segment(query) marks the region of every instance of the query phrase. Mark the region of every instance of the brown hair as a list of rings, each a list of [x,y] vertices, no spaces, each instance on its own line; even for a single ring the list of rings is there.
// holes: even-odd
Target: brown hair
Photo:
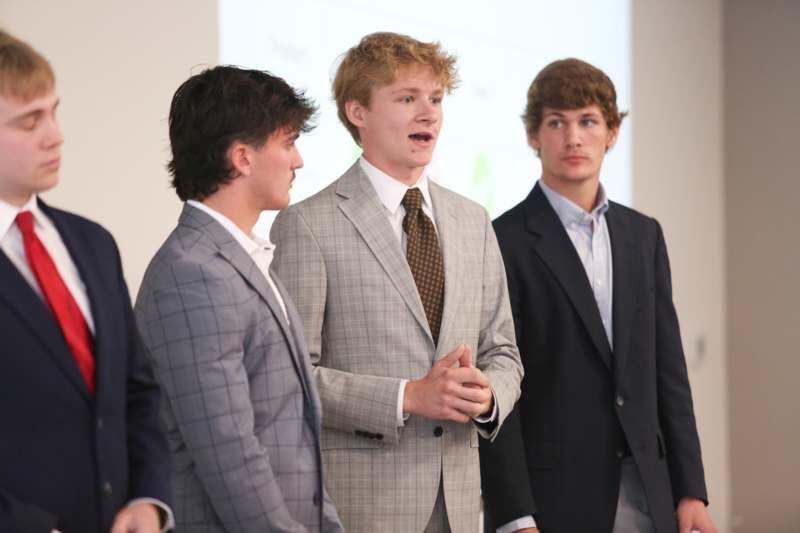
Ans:
[[[388,32],[376,32],[363,37],[359,43],[347,51],[338,67],[333,84],[333,93],[337,108],[339,118],[356,142],[360,145],[360,139],[357,127],[348,120],[345,109],[345,103],[354,100],[367,107],[371,104],[372,92],[374,88],[390,84],[395,80],[399,70],[407,66],[418,65],[430,67],[435,76],[439,78],[443,89],[449,94],[458,84],[455,56],[444,52],[438,42],[422,42],[405,35]]]
[[[573,110],[597,104],[601,109],[607,125],[609,129],[617,129],[628,112],[620,112],[617,107],[615,87],[609,77],[601,70],[579,59],[569,58],[552,62],[539,72],[528,89],[526,109],[522,117],[528,136],[532,136],[538,131],[542,121],[543,108],[548,107],[561,110]]]
[[[0,29],[0,96],[11,97],[25,101],[29,101],[33,99],[44,95],[54,88],[55,80],[52,68],[47,60],[29,45]]]

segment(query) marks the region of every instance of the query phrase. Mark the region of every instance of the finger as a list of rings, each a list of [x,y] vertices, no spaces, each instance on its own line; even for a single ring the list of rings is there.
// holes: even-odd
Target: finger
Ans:
[[[114,522],[110,533],[127,533],[127,515],[123,509],[116,517]]]
[[[490,388],[491,385],[487,377],[478,369],[474,367],[469,367],[467,368],[456,368],[449,371],[447,376],[448,378],[461,384],[470,383],[485,388]]]
[[[463,384],[453,388],[451,394],[455,397],[468,401],[481,404],[488,404],[492,396],[490,389],[483,387],[470,386],[470,384]]]
[[[463,350],[463,344],[453,351],[437,361],[434,366],[440,366],[448,368],[454,366],[456,362],[458,362],[460,357]]]
[[[466,415],[471,418],[479,416],[488,410],[487,404],[465,400],[460,398],[451,398],[448,402],[448,406]]]
[[[463,344],[459,347],[462,348],[462,353],[458,360],[461,367],[473,367],[472,359],[471,355],[471,351],[466,344]]]
[[[472,418],[465,413],[451,407],[446,406],[442,408],[442,415],[440,419],[453,421],[461,423],[469,423]]]

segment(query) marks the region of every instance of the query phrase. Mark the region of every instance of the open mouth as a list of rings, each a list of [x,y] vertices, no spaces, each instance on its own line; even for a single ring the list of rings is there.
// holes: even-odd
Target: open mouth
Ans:
[[[425,143],[429,142],[433,139],[433,135],[429,133],[421,132],[423,133],[415,133],[408,135],[412,140]]]

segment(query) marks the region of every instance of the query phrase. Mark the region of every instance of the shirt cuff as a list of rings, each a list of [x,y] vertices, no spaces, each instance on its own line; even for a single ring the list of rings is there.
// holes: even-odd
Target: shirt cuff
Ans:
[[[134,499],[127,503],[128,506],[139,503],[148,503],[153,505],[160,511],[159,514],[161,529],[161,533],[173,530],[175,527],[175,522],[174,515],[170,507],[159,500],[152,498],[144,497]]]
[[[520,529],[531,528],[535,528],[536,526],[535,521],[532,515],[528,515],[510,522],[496,529],[496,533],[511,533]]]
[[[398,394],[396,414],[396,423],[397,427],[403,427],[406,419],[407,420],[411,414],[403,412],[404,398],[405,390],[408,380],[406,379],[401,379],[400,384],[398,390]]]
[[[492,411],[490,415],[484,415],[473,417],[473,420],[478,423],[483,424],[490,423],[496,421],[499,415],[497,400],[493,390],[492,391],[493,402],[493,407]]]

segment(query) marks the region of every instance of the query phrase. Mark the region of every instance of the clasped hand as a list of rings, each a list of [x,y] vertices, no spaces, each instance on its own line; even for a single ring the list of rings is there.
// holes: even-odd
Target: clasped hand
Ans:
[[[493,406],[493,396],[488,378],[477,368],[473,366],[469,347],[463,344],[436,362],[427,375],[419,380],[409,381],[406,386],[403,404],[403,411],[433,419],[448,420],[464,423],[469,422],[472,418],[490,413]]]

